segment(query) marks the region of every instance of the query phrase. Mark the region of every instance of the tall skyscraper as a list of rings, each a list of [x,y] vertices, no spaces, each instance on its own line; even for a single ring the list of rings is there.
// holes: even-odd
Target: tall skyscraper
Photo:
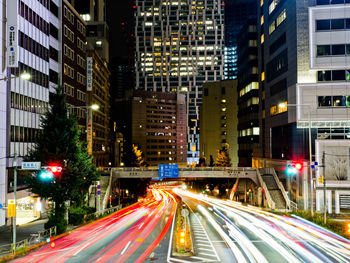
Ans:
[[[135,11],[135,88],[150,91],[156,91],[180,93],[186,94],[188,118],[188,129],[187,133],[188,147],[188,162],[198,161],[199,157],[199,107],[201,103],[201,87],[204,82],[222,80],[223,76],[224,42],[224,6],[222,0],[210,0],[196,1],[186,0],[182,1],[164,0],[157,1],[151,0],[136,0]]]
[[[225,45],[224,52],[225,56],[224,63],[224,71],[225,79],[236,79],[238,72],[238,68],[237,61],[238,63],[237,46],[238,42],[237,41],[239,33],[247,18],[253,15],[256,15],[257,9],[257,0],[226,0],[225,3]]]

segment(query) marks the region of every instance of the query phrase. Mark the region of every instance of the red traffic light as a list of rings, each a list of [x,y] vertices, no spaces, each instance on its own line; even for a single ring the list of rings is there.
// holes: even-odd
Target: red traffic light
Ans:
[[[296,162],[295,167],[297,170],[301,170],[302,168],[302,164],[301,163],[297,163]]]
[[[46,170],[50,171],[51,172],[55,175],[56,175],[62,172],[62,167],[58,166],[47,166]]]

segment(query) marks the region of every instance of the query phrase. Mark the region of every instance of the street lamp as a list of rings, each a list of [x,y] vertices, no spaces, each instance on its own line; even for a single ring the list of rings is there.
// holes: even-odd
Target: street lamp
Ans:
[[[4,81],[2,80],[6,81],[11,79],[20,78],[24,80],[28,80],[31,79],[31,75],[28,72],[24,72],[22,73],[18,76],[7,77],[0,79],[0,81]]]
[[[311,119],[310,115],[311,111],[310,112],[311,104],[293,104],[285,103],[281,103],[277,105],[279,108],[283,108],[291,106],[294,107],[307,107],[309,108],[308,113],[308,118],[309,142],[309,163],[310,183],[310,195],[311,201],[310,208],[311,216],[313,216],[313,186],[312,167],[312,148],[311,129]]]

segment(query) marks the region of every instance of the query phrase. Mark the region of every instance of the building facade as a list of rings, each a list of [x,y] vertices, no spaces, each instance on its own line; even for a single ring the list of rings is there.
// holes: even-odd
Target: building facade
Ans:
[[[95,50],[88,50],[87,53],[88,58],[92,60],[92,85],[91,90],[86,91],[88,95],[87,102],[89,106],[96,104],[100,107],[96,111],[90,110],[90,118],[92,125],[92,151],[93,163],[98,167],[107,167],[109,162],[110,146],[109,141],[110,95],[109,91],[110,85],[109,83],[110,73],[108,69],[107,64],[99,55]]]
[[[152,166],[154,165],[174,163],[179,164],[185,164],[187,156],[186,137],[187,120],[185,95],[181,94],[135,90],[131,101],[132,113],[132,143],[138,146],[143,153],[148,164]]]
[[[201,90],[202,84],[207,81],[217,81],[223,79],[224,8],[222,0],[186,1],[178,1],[162,0],[156,2],[152,0],[137,0],[135,7],[135,88],[148,91],[182,93],[186,95],[188,118],[188,129],[187,133],[188,147],[188,163],[198,162],[199,152],[199,108],[202,98]]]
[[[260,130],[259,127],[259,86],[258,63],[257,34],[257,20],[256,16],[252,16],[247,21],[240,31],[238,39],[238,83],[237,87],[238,95],[238,140],[239,148],[238,153],[239,159],[238,166],[250,167],[252,163],[253,150],[258,147]]]
[[[40,118],[46,111],[48,107],[50,88],[49,90],[50,48],[50,1],[2,1],[1,8],[8,8],[1,13],[6,14],[7,24],[4,20],[2,25],[6,25],[9,30],[11,30],[10,24],[17,27],[18,43],[15,39],[16,44],[17,54],[12,61],[1,65],[2,70],[6,72],[7,79],[3,80],[1,99],[3,103],[1,103],[2,111],[1,125],[5,125],[2,130],[1,137],[1,150],[2,150],[0,174],[0,203],[5,205],[8,199],[13,199],[14,175],[14,156],[17,155],[17,167],[21,164],[23,157],[26,156],[33,146],[34,139],[40,132]],[[17,223],[20,224],[37,216],[37,209],[36,203],[41,201],[37,198],[35,198],[26,190],[25,181],[26,174],[22,171],[18,171],[17,182],[18,187],[17,196],[17,207],[19,210],[17,216]],[[6,215],[3,209],[0,213],[0,225],[6,224]],[[25,80],[20,77],[25,72],[30,74],[29,79]],[[1,27],[4,36],[8,36],[7,29]],[[8,56],[12,50],[8,48],[4,55]],[[7,43],[4,39],[2,43]]]
[[[261,151],[256,151],[256,156],[287,161],[308,160],[310,155],[316,155],[313,159],[326,168],[318,167],[315,172],[316,182],[316,190],[308,184],[306,175],[309,170],[309,164],[303,169],[302,186],[298,193],[303,193],[303,208],[309,208],[310,193],[316,193],[315,200],[315,208],[323,211],[323,185],[319,179],[322,173],[327,181],[327,208],[330,213],[349,213],[350,188],[348,171],[349,161],[349,130],[348,85],[348,70],[349,66],[347,44],[349,38],[350,20],[350,4],[346,1],[328,1],[324,0],[292,1],[275,0],[273,1],[260,1],[258,20],[265,22],[258,28],[259,60],[260,130]],[[311,144],[312,153],[309,152],[308,129],[312,129]],[[299,197],[293,195],[293,201]],[[289,190],[293,193],[293,188]]]
[[[237,80],[223,80],[225,81],[212,82],[203,84],[203,99],[200,114],[200,125],[201,129],[200,136],[200,140],[201,158],[205,158],[206,165],[209,165],[211,159],[215,162],[218,150],[224,147],[228,148],[229,155],[233,166],[237,168],[238,162],[238,132],[237,128],[238,122],[238,109],[237,102],[238,98],[237,93]]]
[[[242,27],[250,16],[256,15],[257,9],[257,0],[229,0],[225,2],[225,43],[224,52],[225,56],[224,63],[224,71],[225,79],[236,79],[238,72],[238,53],[237,49],[239,32],[240,32]]]
[[[77,12],[74,8],[67,0],[62,0],[62,18],[61,22],[62,24],[60,32],[62,41],[60,50],[62,58],[61,69],[62,74],[61,79],[64,93],[66,97],[68,108],[70,108],[70,112],[75,114],[79,124],[82,128],[82,135],[86,135],[86,122],[87,114],[85,106],[87,105],[87,81],[86,76],[87,72],[86,49],[86,23]]]

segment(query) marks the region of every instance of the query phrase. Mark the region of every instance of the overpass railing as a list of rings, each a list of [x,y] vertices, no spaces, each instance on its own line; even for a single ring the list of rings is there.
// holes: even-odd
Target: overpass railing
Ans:
[[[179,171],[233,171],[231,170],[238,171],[243,171],[241,172],[248,171],[256,171],[256,168],[248,167],[179,167]],[[110,169],[114,170],[115,171],[159,171],[158,167],[114,167],[112,168],[104,168],[103,171],[110,171]]]

